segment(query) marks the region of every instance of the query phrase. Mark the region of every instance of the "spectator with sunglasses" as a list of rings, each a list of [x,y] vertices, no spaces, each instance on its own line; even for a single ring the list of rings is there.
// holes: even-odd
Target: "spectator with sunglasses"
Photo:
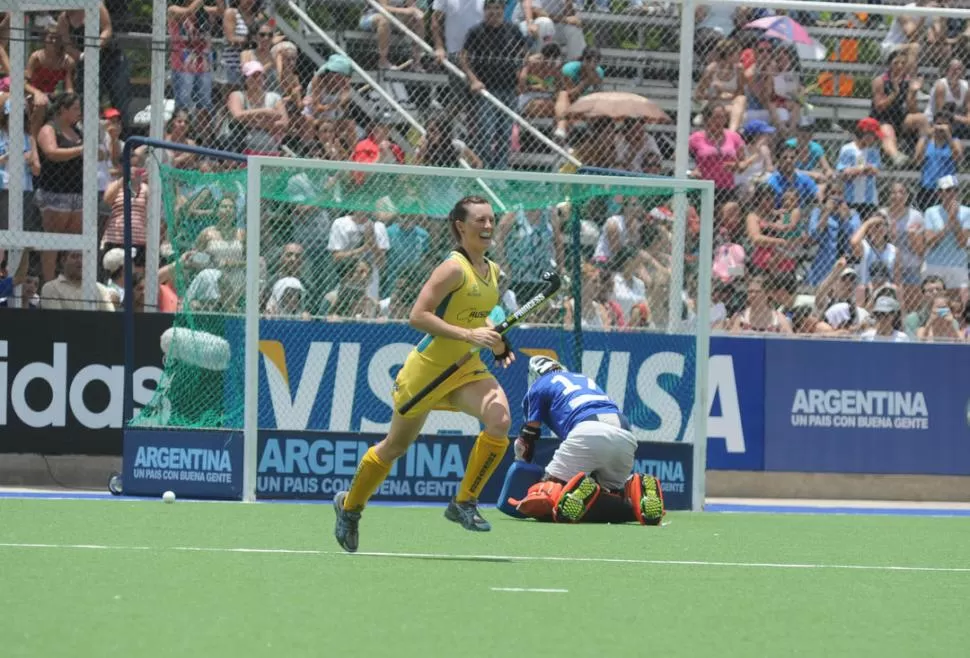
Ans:
[[[262,65],[264,89],[269,92],[280,93],[280,81],[276,58],[273,53],[274,37],[274,28],[270,22],[266,21],[259,25],[256,36],[255,47],[242,52],[240,58],[242,68],[249,62],[257,61]]]

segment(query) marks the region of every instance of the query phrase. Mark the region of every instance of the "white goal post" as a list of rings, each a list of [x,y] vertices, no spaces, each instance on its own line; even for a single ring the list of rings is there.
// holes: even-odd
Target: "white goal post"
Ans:
[[[710,330],[710,304],[713,232],[714,187],[711,181],[673,178],[536,173],[532,172],[450,169],[381,164],[372,164],[262,156],[250,156],[247,167],[245,265],[246,270],[245,285],[243,425],[244,443],[243,501],[254,501],[256,497],[260,390],[259,377],[261,300],[265,298],[261,273],[266,264],[262,261],[264,182],[272,178],[272,170],[322,170],[345,174],[432,177],[463,181],[482,180],[501,195],[505,183],[547,185],[641,188],[648,194],[647,187],[667,191],[676,205],[685,204],[688,193],[701,200],[697,209],[700,221],[696,300],[696,317],[690,330],[694,334],[696,363],[693,387],[693,416],[686,425],[691,434],[683,439],[693,443],[693,467],[692,504],[695,511],[704,509],[707,419],[709,405],[708,372]],[[671,260],[684,259],[684,253],[674,253]],[[659,334],[643,332],[644,340]],[[510,399],[510,405],[514,408],[522,402]],[[671,307],[670,314],[679,313],[678,307]],[[588,219],[604,220],[605,216]]]

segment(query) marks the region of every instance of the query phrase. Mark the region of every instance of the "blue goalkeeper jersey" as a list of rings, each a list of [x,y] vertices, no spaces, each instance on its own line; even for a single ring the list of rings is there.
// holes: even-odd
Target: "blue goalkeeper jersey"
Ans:
[[[553,371],[542,376],[533,383],[523,401],[523,412],[526,422],[538,421],[550,427],[559,438],[565,439],[577,424],[598,414],[621,414],[619,408],[596,384],[592,379],[584,375],[566,371]]]

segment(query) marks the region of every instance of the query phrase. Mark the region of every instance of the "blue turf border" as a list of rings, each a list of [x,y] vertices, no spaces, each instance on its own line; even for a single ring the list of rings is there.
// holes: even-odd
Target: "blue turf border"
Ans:
[[[709,512],[732,513],[808,514],[874,515],[879,516],[937,516],[970,517],[970,509],[934,508],[865,507],[837,506],[764,505],[752,504],[707,504],[704,509]]]
[[[756,504],[707,504],[704,511],[718,513],[733,513],[849,515],[897,516],[920,517],[970,517],[970,509],[935,508],[867,507],[839,506],[766,505]],[[148,502],[158,500],[157,498],[126,496],[115,496],[107,492],[64,491],[22,492],[0,491],[0,499],[46,499],[144,501]],[[382,501],[370,503],[375,506],[398,507],[442,507],[445,503],[405,502],[394,502]],[[260,499],[259,503],[288,504],[331,504],[331,500]],[[481,505],[486,508],[493,505]]]

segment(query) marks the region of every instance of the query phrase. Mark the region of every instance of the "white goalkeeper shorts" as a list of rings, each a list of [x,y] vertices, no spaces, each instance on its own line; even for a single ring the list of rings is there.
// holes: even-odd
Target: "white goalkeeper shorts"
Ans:
[[[587,420],[577,424],[555,452],[546,469],[547,474],[566,482],[581,471],[592,475],[600,485],[609,489],[621,489],[632,471],[634,464],[637,441],[633,433],[616,425],[596,420]]]

